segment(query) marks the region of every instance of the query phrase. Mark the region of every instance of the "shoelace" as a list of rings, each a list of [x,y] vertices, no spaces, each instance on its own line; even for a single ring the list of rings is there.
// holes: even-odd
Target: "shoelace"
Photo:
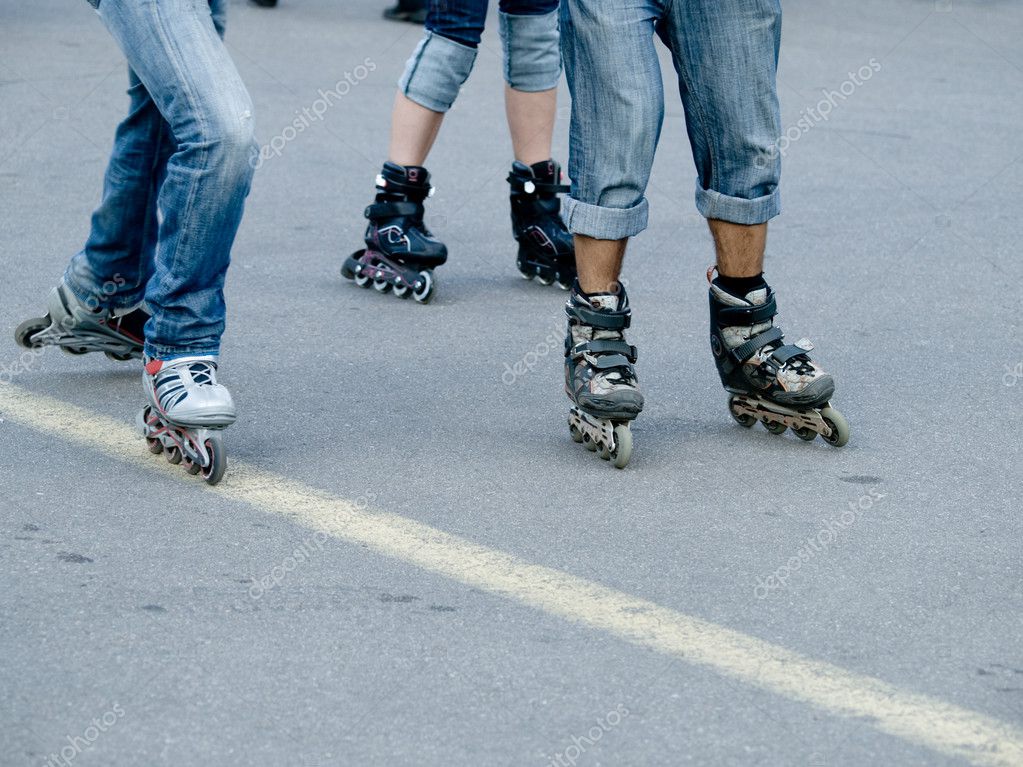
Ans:
[[[216,383],[214,369],[210,363],[202,362],[194,362],[187,365],[194,383],[199,386],[213,385]]]

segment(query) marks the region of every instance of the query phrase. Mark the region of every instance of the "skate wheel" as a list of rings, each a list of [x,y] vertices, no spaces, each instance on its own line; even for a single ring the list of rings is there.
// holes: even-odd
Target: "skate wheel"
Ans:
[[[364,269],[360,268],[355,271],[353,279],[356,284],[357,285],[362,288],[368,288],[372,281],[371,277],[366,274]]]
[[[765,429],[770,433],[774,435],[779,435],[784,433],[788,427],[784,423],[778,422],[772,422],[764,421],[763,424]]]
[[[587,450],[591,452],[596,452],[597,448],[596,443],[592,440],[588,434],[583,434],[583,442]]]
[[[614,466],[619,469],[625,468],[630,461],[633,448],[633,442],[630,426],[621,424],[614,427],[614,436],[616,444],[615,448],[610,457],[614,459]]]
[[[359,264],[357,258],[361,256],[365,251],[357,251],[354,255],[346,259],[341,266],[340,273],[343,278],[350,280],[354,280]]]
[[[409,299],[412,295],[412,291],[411,287],[404,283],[399,286],[397,285],[393,287],[393,294],[397,297],[403,299]]]
[[[384,294],[390,292],[393,286],[383,276],[377,276],[373,281],[373,288],[379,293]]]
[[[571,282],[567,283],[562,281],[560,278],[556,282],[558,288],[564,291],[568,291],[571,290],[572,284]]]
[[[61,350],[65,353],[72,356],[80,356],[88,353],[88,349],[76,347],[61,346]]]
[[[39,333],[49,328],[52,322],[48,314],[42,318],[32,318],[25,321],[18,325],[15,331],[15,339],[18,345],[27,349],[39,348],[39,345],[33,343],[33,337]]]
[[[843,415],[838,411],[829,405],[823,408],[820,412],[825,423],[831,430],[831,436],[820,435],[829,444],[835,447],[840,447],[847,444],[850,434],[849,426]]]
[[[117,362],[124,362],[129,361],[133,359],[133,355],[130,353],[123,353],[125,354],[110,352],[105,352],[105,355],[107,358]]]
[[[606,444],[600,444],[600,456],[602,460],[609,461],[611,457],[611,451]]]
[[[549,286],[554,283],[554,279],[545,275],[538,274],[536,278],[538,282],[542,285]]]
[[[805,441],[813,441],[819,434],[811,428],[807,427],[802,428],[793,428],[792,431],[796,436]]]
[[[576,443],[583,443],[583,435],[581,431],[574,425],[570,423],[570,433],[572,440]]]
[[[157,455],[163,452],[164,448],[162,443],[159,439],[150,437],[151,438],[147,438],[148,449],[151,454]]]
[[[181,463],[183,459],[182,451],[175,445],[166,449],[165,454],[167,462],[173,465],[177,465]]]
[[[434,290],[434,282],[431,274],[427,269],[419,272],[421,279],[417,286],[413,286],[413,298],[418,302],[424,304],[429,303],[432,297]]]
[[[735,408],[732,400],[729,400],[729,411],[734,420],[743,427],[750,428],[756,423],[756,418],[749,414],[737,412]]]
[[[204,481],[211,486],[218,484],[225,474],[227,463],[226,451],[220,434],[214,434],[206,440],[205,447],[210,456],[210,464],[201,470]]]
[[[199,474],[202,469],[201,465],[195,462],[190,459],[186,458],[184,462],[185,469],[187,473],[193,476]]]
[[[520,275],[524,281],[533,281],[535,274],[525,272],[520,269]]]

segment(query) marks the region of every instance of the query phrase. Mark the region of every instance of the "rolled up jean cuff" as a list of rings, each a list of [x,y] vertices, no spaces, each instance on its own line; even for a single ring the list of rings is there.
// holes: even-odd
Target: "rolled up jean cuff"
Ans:
[[[450,109],[457,97],[461,86],[469,76],[476,58],[477,50],[439,35],[428,30],[408,61],[398,85],[400,90],[407,98],[429,110],[444,113]]]
[[[564,200],[565,208],[564,218],[569,231],[596,239],[607,240],[617,240],[637,235],[647,227],[649,206],[646,197],[642,198],[635,206],[628,208],[613,208],[590,204],[569,197]]]
[[[767,222],[781,212],[780,190],[777,188],[768,195],[753,199],[749,199],[727,196],[713,190],[705,189],[697,184],[696,195],[696,204],[699,211],[705,218],[719,220],[742,225],[757,225]]]
[[[541,92],[557,87],[562,67],[558,21],[558,10],[536,15],[522,15],[499,12],[499,25],[504,57],[504,77],[510,87],[521,92]]]

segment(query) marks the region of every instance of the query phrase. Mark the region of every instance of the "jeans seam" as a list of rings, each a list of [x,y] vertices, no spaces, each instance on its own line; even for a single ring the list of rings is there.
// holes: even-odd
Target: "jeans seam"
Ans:
[[[506,46],[504,58],[504,69],[505,81],[512,87],[510,83],[511,73],[511,52],[513,47],[512,32],[512,28],[513,24],[509,23],[506,19],[502,19],[500,26],[506,32]]]
[[[677,52],[673,52],[681,65],[679,74],[691,96],[692,101],[695,106],[700,123],[700,129],[708,148],[708,153],[710,157],[710,177],[707,181],[708,189],[713,189],[716,173],[716,150],[715,145],[707,128],[707,122],[702,101],[697,95],[697,91],[693,87],[692,81],[689,75],[687,61]],[[668,0],[666,10],[670,18],[675,18],[670,14],[676,4],[676,0]],[[685,3],[689,0],[679,0],[679,2]],[[674,20],[672,25],[674,29]]]
[[[409,93],[414,78],[426,49],[430,43],[432,38],[436,33],[427,28],[425,37],[421,46],[418,46],[418,51],[413,64],[410,68],[407,75],[405,87],[403,89],[403,95],[409,98]]]
[[[154,14],[163,44],[173,59],[176,71],[179,75],[184,69],[180,50],[171,43],[171,39],[167,32],[164,19],[161,14],[159,3],[154,1]],[[199,101],[192,89],[191,83],[184,77],[180,77],[179,82],[187,98],[191,115],[198,118],[200,125],[200,136],[208,136],[208,123],[201,109],[195,108]],[[196,184],[190,183],[188,196],[178,213],[179,220],[183,220],[194,206],[195,199],[197,195]],[[183,243],[182,238],[189,235],[185,227],[180,227],[171,266],[175,266],[179,251]],[[207,170],[209,154],[208,146],[202,145],[200,157],[199,170]],[[160,251],[160,233],[158,228],[157,237],[157,250]],[[160,335],[165,330],[161,321],[158,328]],[[181,151],[180,141],[177,145],[175,154]]]

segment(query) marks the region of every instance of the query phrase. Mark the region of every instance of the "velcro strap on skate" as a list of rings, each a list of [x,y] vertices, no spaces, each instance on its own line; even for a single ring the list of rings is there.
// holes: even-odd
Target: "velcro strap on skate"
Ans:
[[[771,320],[777,313],[776,301],[772,293],[764,304],[758,306],[736,307],[726,306],[715,300],[713,303],[715,316],[718,324],[726,326],[738,326],[759,324]]]
[[[389,194],[401,194],[416,199],[424,199],[432,195],[434,187],[428,184],[414,184],[391,178],[384,176],[377,176],[377,188]]]
[[[748,359],[756,352],[769,344],[781,341],[783,337],[782,331],[778,328],[773,327],[768,330],[758,335],[746,342],[732,349],[731,354],[738,360],[742,362]]]
[[[539,181],[534,179],[526,178],[512,173],[506,179],[513,191],[522,193],[533,194],[551,194],[568,193],[571,188],[567,185],[556,183]]]
[[[607,330],[621,330],[629,328],[631,323],[631,311],[605,311],[597,310],[585,305],[578,305],[573,302],[566,305],[566,313],[569,317],[577,320],[583,324],[595,328]]]
[[[623,367],[628,367],[632,361],[624,355],[616,354],[607,354],[593,358],[592,365],[595,369],[606,370]]]
[[[793,358],[807,355],[807,350],[797,345],[785,345],[778,348],[772,352],[771,356],[778,364],[782,366]]]
[[[573,347],[573,355],[577,356],[585,353],[596,355],[597,367],[606,367],[600,363],[604,356],[623,357],[629,362],[635,364],[638,354],[637,348],[624,341],[610,340],[593,340],[584,342]],[[620,362],[610,366],[617,367],[624,363]]]
[[[371,204],[366,208],[364,214],[366,218],[371,220],[403,216],[410,216],[417,217],[422,215],[423,210],[423,206],[418,203],[406,201],[392,201]]]

